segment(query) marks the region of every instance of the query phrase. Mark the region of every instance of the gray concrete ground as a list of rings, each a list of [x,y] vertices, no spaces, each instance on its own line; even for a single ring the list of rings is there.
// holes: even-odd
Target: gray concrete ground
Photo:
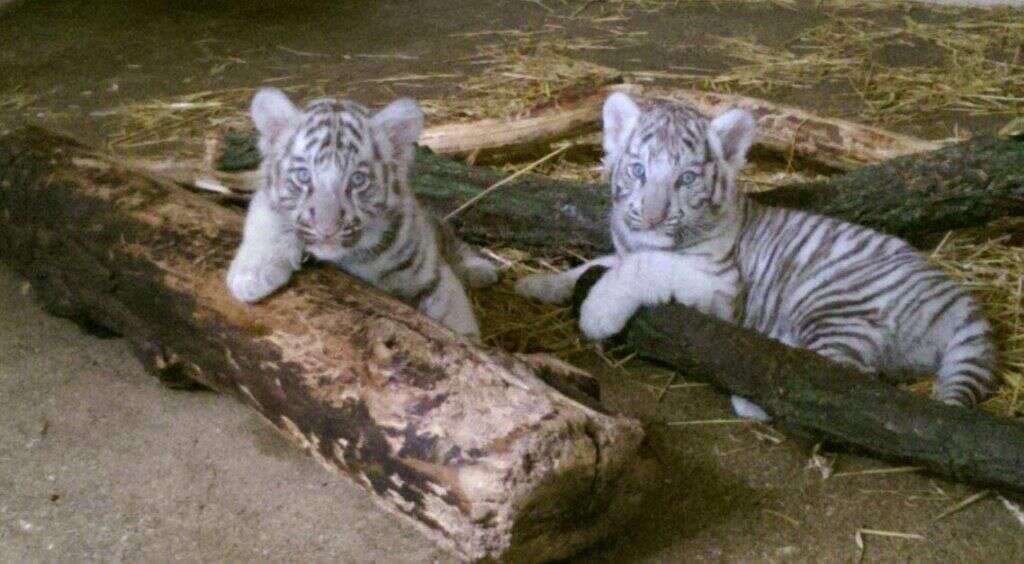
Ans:
[[[46,315],[25,296],[23,281],[6,270],[0,270],[0,549],[0,562],[63,561],[282,561],[419,562],[448,559],[408,525],[380,511],[362,489],[329,473],[285,442],[274,429],[237,402],[213,393],[170,392],[143,371],[122,340],[91,337],[69,322]]]

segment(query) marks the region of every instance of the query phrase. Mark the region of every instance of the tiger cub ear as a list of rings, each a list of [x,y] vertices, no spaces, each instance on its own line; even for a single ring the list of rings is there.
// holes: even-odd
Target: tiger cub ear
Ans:
[[[615,161],[625,148],[625,144],[637,123],[641,112],[639,106],[625,93],[617,92],[610,95],[606,100],[603,107],[603,146],[606,158]]]
[[[736,170],[743,165],[748,151],[754,139],[756,130],[756,124],[753,117],[748,111],[741,109],[731,109],[713,119],[710,124],[710,130],[713,134],[712,136],[717,145],[715,149],[723,159]]]
[[[250,113],[256,128],[260,134],[260,150],[265,154],[273,144],[288,128],[299,114],[299,110],[295,106],[283,92],[276,88],[266,87],[258,90],[254,96],[251,105]]]
[[[373,122],[385,135],[391,147],[393,158],[402,161],[411,161],[414,155],[414,145],[418,139],[423,127],[424,117],[421,109],[417,102],[409,98],[401,98],[391,103],[373,116]]]

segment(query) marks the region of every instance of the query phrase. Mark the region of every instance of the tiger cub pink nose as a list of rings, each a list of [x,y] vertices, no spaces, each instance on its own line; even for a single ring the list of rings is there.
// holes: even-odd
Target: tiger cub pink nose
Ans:
[[[646,224],[651,227],[656,226],[665,220],[668,214],[668,201],[651,201],[645,198],[642,204],[642,217]]]

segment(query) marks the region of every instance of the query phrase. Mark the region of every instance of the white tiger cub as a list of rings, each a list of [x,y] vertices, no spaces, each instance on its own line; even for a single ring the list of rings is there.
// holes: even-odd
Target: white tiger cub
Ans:
[[[283,286],[300,266],[305,251],[403,300],[458,333],[478,339],[479,328],[460,278],[473,288],[497,282],[497,269],[447,229],[441,229],[419,206],[409,186],[410,169],[414,159],[414,145],[422,129],[423,115],[417,103],[409,99],[398,99],[375,114],[351,100],[315,99],[300,111],[279,89],[265,88],[258,91],[251,104],[251,116],[260,135],[261,185],[249,206],[241,244],[226,274],[230,293],[243,302],[256,302]]]
[[[732,109],[711,120],[691,107],[664,100],[645,101],[642,107],[621,92],[608,97],[603,111],[605,167],[612,189],[611,232],[617,255],[603,257],[563,273],[526,277],[517,284],[518,293],[544,301],[559,302],[568,299],[579,276],[594,264],[610,267],[581,306],[580,325],[584,335],[597,340],[618,333],[639,307],[677,300],[790,345],[805,348],[866,373],[903,377],[909,374],[938,373],[933,397],[946,403],[970,406],[990,395],[994,382],[995,353],[989,325],[969,293],[924,259],[902,240],[839,220],[803,212],[757,205],[739,192],[735,177],[754,138],[755,124],[748,112]],[[735,396],[733,404],[739,415],[766,420],[763,409]]]

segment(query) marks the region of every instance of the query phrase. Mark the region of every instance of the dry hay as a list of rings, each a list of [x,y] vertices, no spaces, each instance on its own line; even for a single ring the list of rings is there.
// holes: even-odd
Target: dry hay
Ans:
[[[248,126],[247,119],[243,109],[251,96],[253,89],[245,88],[190,93],[167,100],[158,99],[140,103],[135,103],[94,113],[95,117],[116,117],[121,124],[108,138],[108,149],[114,152],[130,152],[139,148],[173,144],[179,149],[204,138],[211,127]]]
[[[780,89],[810,89],[828,81],[855,92],[865,105],[860,119],[877,125],[911,121],[938,111],[961,112],[975,115],[1019,113],[1024,110],[1024,21],[1019,10],[943,10],[947,15],[938,21],[917,20],[908,14],[894,20],[892,13],[852,13],[846,8],[832,12],[826,22],[810,29],[786,47],[771,47],[743,37],[719,37],[715,49],[740,63],[721,73],[709,75],[679,75],[702,88],[757,94],[772,93]]]
[[[29,92],[22,86],[16,86],[4,92],[0,92],[0,132],[7,126],[7,122],[9,118],[21,114],[26,114],[32,112],[32,106],[38,101],[39,96]]]
[[[28,92],[22,87],[16,87],[5,93],[0,93],[0,111],[8,111],[12,112],[26,109],[31,105],[38,100],[39,96]]]
[[[563,28],[552,28],[535,32],[512,30],[487,31],[461,35],[481,38],[486,41],[479,46],[470,63],[479,67],[479,72],[458,84],[458,92],[440,99],[423,101],[424,110],[438,122],[449,122],[518,116],[536,104],[550,100],[561,91],[569,87],[584,89],[606,84],[619,79],[622,75],[619,71],[582,60],[579,56],[581,52],[616,48],[633,43],[637,36],[623,31],[604,38],[569,37]]]
[[[94,112],[93,117],[115,119],[112,133],[107,137],[107,149],[114,153],[129,154],[141,151],[152,151],[154,147],[166,151],[173,150],[178,158],[202,156],[204,138],[212,132],[225,129],[248,129],[251,125],[248,114],[249,103],[255,91],[255,87],[245,87],[195,92],[165,99],[161,98],[127,104],[122,106]],[[324,87],[326,79],[301,85],[277,84],[281,89],[298,98],[321,96],[325,95]]]

